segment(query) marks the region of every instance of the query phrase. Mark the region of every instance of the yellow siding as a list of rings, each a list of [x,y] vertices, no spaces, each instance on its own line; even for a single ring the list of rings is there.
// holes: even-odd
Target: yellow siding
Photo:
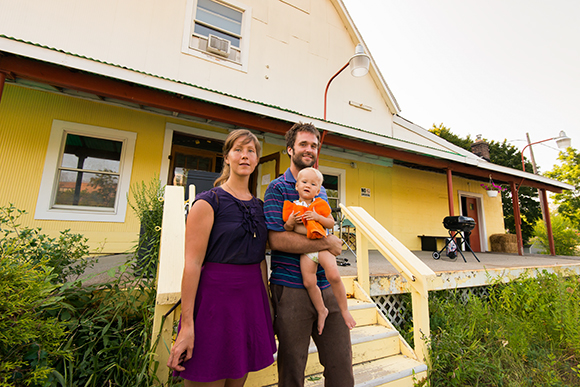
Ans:
[[[339,158],[323,155],[320,165],[346,170],[346,206],[361,206],[410,250],[421,250],[420,235],[446,236],[448,232],[443,225],[443,218],[449,215],[446,174],[429,172],[395,165],[391,167],[380,166],[357,161],[355,169]],[[501,201],[501,197],[493,198],[487,197],[479,182],[454,176],[453,183],[454,215],[460,215],[460,205],[458,191],[482,195],[484,214],[479,215],[485,218],[486,232],[488,239],[491,234],[505,232]],[[263,154],[267,155],[279,151],[283,151],[283,147],[265,143]],[[280,172],[282,173],[289,167],[289,159],[287,155],[281,154]],[[273,163],[264,165],[262,173],[273,173]],[[370,188],[371,196],[366,198],[361,195],[361,188]],[[261,185],[262,199],[267,186]]]
[[[34,220],[34,215],[52,122],[55,119],[128,131],[137,133],[137,138],[131,180],[131,185],[142,180],[148,182],[155,175],[159,175],[166,118],[125,108],[9,85],[5,86],[0,107],[0,131],[2,138],[0,145],[0,163],[2,170],[0,174],[0,205],[11,203],[29,213],[21,219],[23,226],[40,227],[48,235],[57,236],[61,230],[68,229],[75,233],[80,233],[89,238],[91,250],[100,249],[104,252],[124,252],[131,248],[137,239],[139,224],[131,209],[127,210],[126,221],[122,223],[106,222]]]
[[[127,210],[126,222],[122,223],[105,222],[33,220],[53,118],[61,120],[128,131],[137,133],[131,185],[141,181],[149,181],[160,172],[165,128],[167,121],[189,125],[179,120],[117,106],[8,85],[6,85],[0,107],[0,131],[2,138],[0,145],[0,163],[2,170],[0,177],[0,205],[11,203],[29,213],[21,220],[23,225],[31,227],[41,227],[45,233],[55,237],[61,230],[68,229],[87,236],[92,250],[101,249],[105,253],[129,251],[137,239],[139,224],[131,209]],[[325,155],[320,165],[344,170],[346,175],[346,206],[362,206],[410,250],[420,249],[419,235],[447,235],[441,221],[448,213],[446,175],[397,166],[385,167],[357,161],[354,168],[342,159]],[[487,236],[504,232],[501,198],[489,198],[484,195],[482,200],[484,205]],[[472,192],[480,195],[486,193],[477,182],[453,177],[455,214],[459,214],[458,191]],[[283,146],[264,143],[262,155],[268,155],[285,150]],[[274,162],[262,165],[262,175],[270,174],[270,181],[275,178]],[[287,154],[280,153],[280,174],[290,166]],[[365,197],[361,195],[361,188],[370,189],[371,197]],[[262,198],[268,185],[260,185],[260,194]]]

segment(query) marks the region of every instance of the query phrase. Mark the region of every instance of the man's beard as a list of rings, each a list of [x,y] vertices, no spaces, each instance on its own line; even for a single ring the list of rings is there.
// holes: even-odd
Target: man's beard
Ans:
[[[316,161],[316,157],[310,153],[311,157],[311,163],[309,164],[303,161],[303,159],[302,155],[297,155],[295,152],[292,157],[292,160],[294,164],[300,170],[308,167],[312,167],[315,163]]]

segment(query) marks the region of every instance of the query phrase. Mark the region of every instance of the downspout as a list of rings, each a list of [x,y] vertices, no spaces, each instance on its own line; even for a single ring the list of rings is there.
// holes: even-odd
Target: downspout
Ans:
[[[518,248],[518,254],[523,256],[523,241],[521,229],[521,222],[519,202],[518,191],[516,187],[515,182],[511,181],[510,184],[512,199],[514,216],[514,220],[516,231],[517,242]]]
[[[454,208],[453,193],[452,172],[449,168],[446,170],[447,174],[447,188],[448,198],[449,212],[449,216],[454,216]]]
[[[542,200],[541,201],[543,213],[547,215],[544,218],[546,226],[549,245],[550,253],[553,257],[556,255],[555,251],[555,247],[551,222],[550,212],[549,210],[547,196],[545,189],[539,189]]]

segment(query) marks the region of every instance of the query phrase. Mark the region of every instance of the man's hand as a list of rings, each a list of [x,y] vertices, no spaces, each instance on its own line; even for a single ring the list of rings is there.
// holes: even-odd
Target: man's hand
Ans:
[[[272,249],[295,254],[303,254],[315,251],[327,250],[333,255],[338,256],[342,251],[342,240],[333,235],[328,235],[327,237],[318,239],[309,239],[304,235],[293,232],[284,231],[280,232],[270,230],[269,233],[269,244]]]
[[[328,245],[326,249],[332,254],[335,256],[341,255],[342,251],[342,240],[334,235],[330,234],[325,238],[322,239],[328,243]]]

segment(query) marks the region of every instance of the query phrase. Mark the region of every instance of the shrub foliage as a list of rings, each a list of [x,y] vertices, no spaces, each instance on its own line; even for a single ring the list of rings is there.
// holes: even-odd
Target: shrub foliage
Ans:
[[[490,287],[490,295],[488,299],[472,297],[466,302],[456,295],[446,296],[438,294],[431,298],[431,364],[430,381],[433,386],[580,386],[580,284],[580,278],[576,276],[566,277],[545,272],[535,278],[525,275],[516,281],[505,284],[498,283]]]
[[[10,206],[0,208],[0,386],[151,386],[157,381],[152,371],[156,366],[151,347],[151,333],[155,294],[154,282],[147,276],[123,275],[131,265],[131,261],[109,272],[111,279],[96,285],[87,285],[79,278],[94,261],[87,258],[88,248],[85,237],[65,231],[57,238],[51,238],[43,234],[40,229],[31,229],[19,226],[17,219],[26,212]],[[153,253],[152,261],[158,257]]]

